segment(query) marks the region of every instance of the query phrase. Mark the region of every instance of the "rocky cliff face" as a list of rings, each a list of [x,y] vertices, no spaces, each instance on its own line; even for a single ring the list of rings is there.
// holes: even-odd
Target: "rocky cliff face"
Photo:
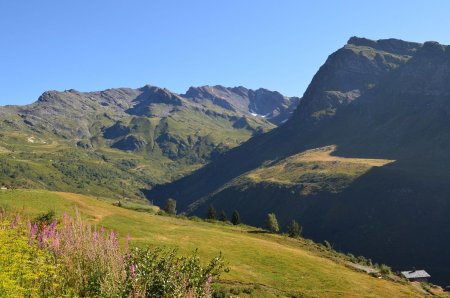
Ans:
[[[284,96],[278,92],[261,88],[256,90],[248,89],[244,87],[227,88],[222,86],[204,86],[202,87],[191,87],[184,96],[196,102],[207,104],[212,104],[217,105],[234,112],[238,112],[262,117],[275,124],[280,124],[287,120],[295,109],[300,101],[299,97],[288,97]]]
[[[339,107],[347,105],[378,85],[385,77],[389,73],[397,69],[411,59],[421,45],[417,43],[412,43],[394,39],[374,41],[363,38],[352,37],[345,46],[329,56],[324,64],[315,75],[311,83],[304,94],[304,99],[300,107],[296,112],[294,121],[304,121],[321,120],[322,118],[334,115]]]

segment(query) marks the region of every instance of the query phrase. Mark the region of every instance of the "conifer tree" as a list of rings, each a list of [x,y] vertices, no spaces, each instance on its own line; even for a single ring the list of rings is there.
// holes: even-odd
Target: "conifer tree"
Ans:
[[[241,223],[240,215],[239,214],[237,210],[235,210],[232,215],[231,222],[234,224],[232,225],[237,225]]]
[[[270,232],[274,233],[278,233],[279,231],[279,225],[275,214],[273,213],[269,213],[267,216],[266,222],[267,228]]]
[[[289,223],[288,228],[289,237],[296,238],[300,237],[301,236],[302,228],[297,221],[293,220]]]
[[[217,218],[217,214],[215,208],[214,209],[213,205],[209,205],[208,213],[207,215],[207,219],[214,220],[218,219]]]
[[[167,198],[166,204],[164,210],[169,214],[176,215],[177,211],[176,210],[176,200],[169,198],[168,200]]]
[[[228,220],[227,216],[224,210],[222,210],[219,217],[219,220],[224,222]]]

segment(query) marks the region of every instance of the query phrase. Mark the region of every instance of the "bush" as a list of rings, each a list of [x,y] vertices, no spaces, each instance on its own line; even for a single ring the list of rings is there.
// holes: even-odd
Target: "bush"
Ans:
[[[248,295],[252,294],[253,290],[252,288],[244,288],[243,291],[244,294],[248,294]]]
[[[45,213],[39,215],[32,221],[38,224],[40,226],[49,224],[53,221],[55,220],[55,215],[56,215],[54,210],[50,210]]]
[[[229,293],[225,288],[221,287],[215,287],[213,291],[212,298],[228,298],[230,297]]]
[[[380,272],[381,273],[386,275],[391,273],[391,268],[388,266],[384,264],[382,264],[379,266]]]
[[[196,252],[190,257],[177,257],[174,250],[167,251],[159,249],[153,250],[136,248],[132,251],[128,266],[129,269],[128,276],[131,286],[128,294],[135,297],[211,297],[212,293],[211,284],[214,277],[218,277],[223,270],[224,264],[221,256],[215,258],[205,267],[201,266],[199,257]]]
[[[326,240],[324,240],[323,244],[327,250],[332,250],[333,249],[331,244]]]
[[[196,222],[201,222],[204,220],[196,216],[192,216],[188,218],[190,219],[189,220]]]

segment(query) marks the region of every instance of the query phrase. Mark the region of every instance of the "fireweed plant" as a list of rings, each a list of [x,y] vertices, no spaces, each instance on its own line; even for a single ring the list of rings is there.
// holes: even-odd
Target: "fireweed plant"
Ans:
[[[211,260],[208,265],[202,266],[196,251],[189,257],[177,256],[176,251],[166,249],[130,248],[128,235],[125,240],[125,245],[120,245],[118,236],[114,231],[93,227],[81,219],[77,211],[74,217],[65,214],[60,221],[54,220],[50,222],[26,222],[18,216],[7,216],[4,212],[0,212],[0,297],[193,297],[212,297],[211,283],[226,269],[221,255]]]

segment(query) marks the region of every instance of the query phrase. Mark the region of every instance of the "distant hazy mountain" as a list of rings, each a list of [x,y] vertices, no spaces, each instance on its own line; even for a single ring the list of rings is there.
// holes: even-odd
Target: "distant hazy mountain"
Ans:
[[[294,114],[286,124],[267,133],[255,137],[192,174],[168,185],[157,187],[148,192],[148,197],[162,204],[168,196],[176,199],[180,210],[199,215],[205,214],[208,205],[213,204],[215,208],[229,213],[236,209],[240,212],[243,221],[251,224],[262,225],[267,213],[274,212],[283,226],[293,218],[304,224],[305,235],[319,241],[328,240],[336,248],[371,257],[378,262],[385,262],[401,269],[425,267],[436,282],[450,284],[450,183],[450,78],[450,48],[431,41],[421,44],[392,39],[376,41],[354,37],[343,47],[330,56],[314,77]]]
[[[0,158],[3,162],[0,169],[5,174],[0,178],[0,183],[22,187],[44,187],[54,189],[78,191],[99,194],[118,195],[116,189],[122,193],[123,187],[112,180],[123,179],[126,186],[124,192],[128,196],[139,195],[139,188],[149,188],[152,184],[170,181],[201,166],[253,136],[270,130],[288,118],[299,102],[299,98],[289,98],[265,89],[250,90],[243,87],[227,88],[221,86],[192,88],[183,96],[164,89],[152,86],[145,86],[138,89],[121,88],[95,92],[81,92],[74,90],[45,92],[35,103],[29,105],[0,107]]]

